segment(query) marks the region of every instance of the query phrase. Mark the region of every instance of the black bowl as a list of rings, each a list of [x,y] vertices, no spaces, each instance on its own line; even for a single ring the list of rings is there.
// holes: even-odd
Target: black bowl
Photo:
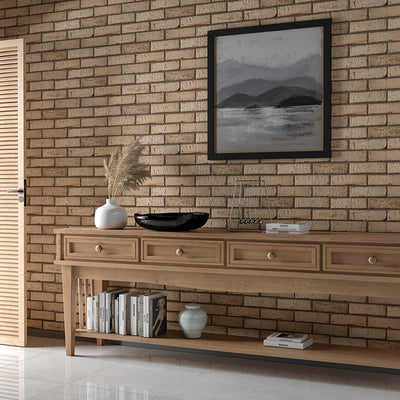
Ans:
[[[205,224],[209,218],[209,214],[204,212],[189,212],[185,213],[164,213],[142,214],[134,214],[134,217],[137,224],[147,229],[162,231],[187,231],[199,228]]]

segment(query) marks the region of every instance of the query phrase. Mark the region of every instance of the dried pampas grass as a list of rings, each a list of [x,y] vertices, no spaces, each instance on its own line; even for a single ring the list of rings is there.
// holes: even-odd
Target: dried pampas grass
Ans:
[[[147,177],[150,177],[149,169],[138,160],[142,154],[144,146],[137,140],[127,145],[123,146],[123,148],[110,156],[108,163],[104,160],[105,175],[107,183],[108,194],[108,198],[114,198],[117,196],[121,195],[124,190],[130,188],[136,190],[138,189],[139,185],[143,183]]]

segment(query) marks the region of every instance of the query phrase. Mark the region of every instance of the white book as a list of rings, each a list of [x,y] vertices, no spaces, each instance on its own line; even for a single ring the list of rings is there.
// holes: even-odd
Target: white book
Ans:
[[[298,232],[302,232],[309,231],[309,224],[307,223],[286,223],[288,224],[282,223],[267,223],[266,226],[266,230],[269,231],[275,231]]]
[[[106,318],[105,310],[106,292],[101,292],[99,295],[99,332],[105,333],[105,316]]]
[[[122,293],[119,296],[119,322],[118,320],[119,329],[118,334],[125,335],[130,334],[131,329],[130,324],[130,296],[138,295],[138,291],[132,291],[128,292]],[[134,312],[136,315],[136,307]],[[136,333],[136,328],[135,331]]]
[[[150,322],[149,324],[150,318],[150,302],[155,299],[162,297],[164,297],[164,293],[152,293],[154,294],[149,294],[144,296],[143,311],[143,336],[146,337],[150,337]]]
[[[307,334],[299,333],[292,333],[278,332],[274,332],[265,339],[270,340],[285,342],[291,342],[300,343],[305,341],[309,338]]]
[[[93,321],[92,306],[92,296],[88,296],[86,300],[86,323],[87,330],[93,330],[94,325]]]
[[[138,335],[138,302],[139,296],[137,295],[132,295],[128,297],[127,312],[127,334],[134,335]]]
[[[138,336],[142,336],[144,335],[143,312],[144,295],[140,295],[138,298],[137,303],[137,334]]]
[[[97,295],[93,296],[92,297],[92,308],[93,326],[93,330],[98,332],[99,330],[99,296]]]
[[[116,296],[125,291],[127,290],[125,289],[117,288],[119,289],[114,289],[106,291],[105,310],[105,333],[110,333],[114,332],[115,328],[115,300]]]
[[[112,311],[111,300],[111,294],[110,292],[106,292],[105,303],[105,333],[111,333],[111,315]]]
[[[118,334],[119,332],[119,297],[118,295],[115,299],[114,310],[114,332]]]
[[[111,295],[110,297],[111,292],[115,291],[117,289],[110,289],[108,290],[100,293],[99,296],[99,332],[105,333],[109,333],[111,325],[111,321],[108,319],[111,318]],[[109,331],[106,330],[107,321],[109,321],[108,325],[108,329]],[[107,306],[108,302],[110,304]]]
[[[309,339],[305,341],[300,343],[296,342],[283,342],[274,340],[270,340],[266,339],[263,342],[265,346],[280,347],[286,348],[301,349],[305,349],[312,345],[313,344],[313,340],[314,339],[310,338]]]

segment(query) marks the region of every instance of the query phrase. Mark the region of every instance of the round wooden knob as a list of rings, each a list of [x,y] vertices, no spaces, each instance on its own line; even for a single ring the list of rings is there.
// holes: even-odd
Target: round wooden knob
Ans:
[[[183,255],[184,253],[183,249],[179,248],[177,249],[176,250],[176,255],[179,256],[179,257]]]
[[[371,265],[375,265],[377,262],[377,257],[373,256],[369,256],[371,257],[368,257],[368,263]]]
[[[95,246],[95,251],[98,253],[100,253],[102,250],[103,249],[101,245],[99,245],[99,244]]]
[[[276,258],[276,254],[272,251],[269,251],[267,254],[267,259],[271,261],[275,259]]]

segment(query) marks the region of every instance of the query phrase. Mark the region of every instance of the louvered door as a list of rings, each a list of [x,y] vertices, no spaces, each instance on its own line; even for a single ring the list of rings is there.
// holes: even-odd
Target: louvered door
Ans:
[[[18,189],[24,190],[24,49],[24,44],[22,39],[0,41],[0,344],[25,345],[26,339],[25,285],[24,216],[24,193],[18,193]],[[8,190],[15,191],[8,194]]]

